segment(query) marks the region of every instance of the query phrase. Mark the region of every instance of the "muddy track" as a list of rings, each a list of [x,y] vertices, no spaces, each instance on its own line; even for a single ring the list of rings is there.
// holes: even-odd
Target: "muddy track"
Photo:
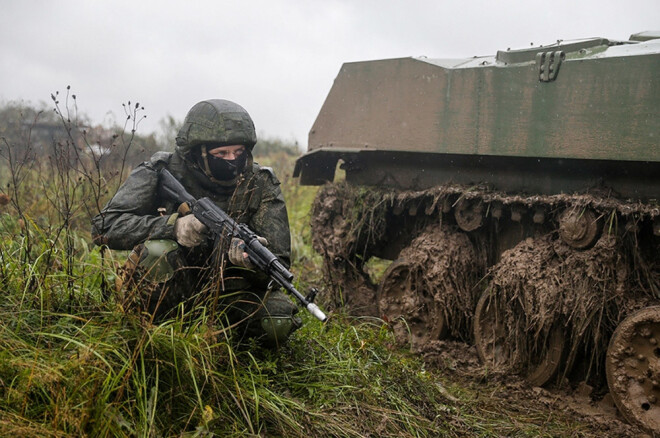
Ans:
[[[581,388],[565,400],[576,399],[575,406],[587,408],[604,398],[601,407],[608,405],[605,358],[610,338],[621,321],[641,309],[660,304],[659,208],[656,200],[647,203],[618,199],[607,193],[531,196],[509,195],[482,187],[448,185],[422,191],[401,191],[359,188],[340,184],[324,186],[314,204],[312,224],[315,249],[324,256],[326,277],[334,290],[334,304],[345,306],[352,314],[382,317],[403,343],[410,342],[413,349],[424,353],[441,339],[460,340],[475,346],[481,363],[503,375],[526,375],[529,388],[546,384],[560,388]],[[618,377],[619,381],[636,378],[617,390],[615,401],[635,411],[632,416],[653,416],[644,422],[654,428],[656,413],[656,389],[655,364],[647,369]],[[374,256],[394,261],[375,284],[366,272],[366,263]],[[644,382],[644,401],[635,402],[628,388],[637,385]],[[655,361],[660,349],[645,349],[643,358]],[[627,359],[623,355],[613,363],[624,363]]]

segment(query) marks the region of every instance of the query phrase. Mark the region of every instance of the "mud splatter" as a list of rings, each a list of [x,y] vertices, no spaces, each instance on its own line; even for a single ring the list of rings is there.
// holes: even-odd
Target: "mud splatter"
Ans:
[[[368,274],[364,271],[363,266],[367,259],[367,248],[380,238],[384,232],[385,205],[373,191],[357,189],[345,184],[325,186],[322,196],[317,196],[312,209],[312,224],[313,246],[316,251],[323,255],[325,277],[331,288],[332,295],[329,309],[340,306],[345,307],[351,314],[360,315],[379,316],[376,301],[376,287],[370,280]]]
[[[401,317],[408,318],[402,309],[420,309],[416,317],[422,319],[423,326],[418,334],[413,333],[414,349],[426,342],[435,340],[444,334],[468,341],[471,335],[472,317],[480,291],[476,285],[483,274],[485,267],[485,261],[478,258],[472,243],[464,233],[441,224],[431,224],[401,252],[399,258],[393,265],[401,267],[397,270],[388,269],[379,290],[379,300],[380,312],[391,317],[393,312],[399,312]],[[427,303],[420,303],[420,297],[428,297]]]
[[[491,269],[489,291],[494,295],[498,314],[506,328],[506,342],[510,356],[507,364],[518,371],[530,364],[534,358],[543,353],[539,346],[545,345],[552,327],[559,326],[569,339],[566,358],[562,366],[564,375],[569,372],[582,351],[587,351],[585,377],[602,374],[603,359],[611,333],[624,316],[626,307],[629,274],[625,255],[615,236],[604,234],[592,249],[577,252],[551,235],[523,241],[514,248],[504,253],[500,262]]]

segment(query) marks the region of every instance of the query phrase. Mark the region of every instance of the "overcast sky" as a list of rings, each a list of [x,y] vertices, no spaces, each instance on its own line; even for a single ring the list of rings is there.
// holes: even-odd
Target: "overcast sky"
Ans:
[[[107,123],[123,118],[122,102],[141,102],[148,118],[137,129],[142,135],[159,129],[159,121],[169,115],[181,121],[194,103],[209,98],[226,98],[243,105],[252,115],[259,135],[298,142],[306,148],[308,132],[343,62],[424,55],[430,58],[457,58],[495,54],[496,50],[551,43],[557,40],[597,36],[625,40],[634,32],[660,29],[660,0],[526,0],[398,1],[376,0],[258,0],[228,1],[116,0],[110,1],[72,0],[0,0],[0,100],[50,105],[50,94],[55,91],[64,92],[68,84],[77,96],[79,110],[89,115],[94,123]]]

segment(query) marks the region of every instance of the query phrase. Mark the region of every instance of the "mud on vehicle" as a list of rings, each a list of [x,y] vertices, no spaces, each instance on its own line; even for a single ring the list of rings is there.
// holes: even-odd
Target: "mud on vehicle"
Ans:
[[[660,430],[660,80],[660,32],[642,32],[625,41],[592,38],[499,52],[494,56],[454,60],[410,58],[344,63],[310,132],[308,152],[297,161],[294,174],[304,185],[323,185],[314,204],[312,222],[315,249],[324,255],[325,272],[335,290],[334,300],[356,314],[379,316],[391,325],[397,337],[415,347],[447,336],[474,343],[485,366],[523,374],[532,384],[589,382],[596,398],[609,391],[623,416],[651,431]],[[374,257],[393,261],[374,285],[364,267]],[[345,172],[345,181],[333,183],[338,163]]]

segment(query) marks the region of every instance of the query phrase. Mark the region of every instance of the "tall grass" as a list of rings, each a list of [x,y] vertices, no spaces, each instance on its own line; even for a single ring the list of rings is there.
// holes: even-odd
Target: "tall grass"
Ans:
[[[417,410],[409,397],[431,404],[442,401],[442,397],[420,372],[409,373],[411,365],[394,357],[386,346],[390,334],[378,324],[347,325],[339,318],[327,327],[305,317],[306,324],[281,351],[268,350],[250,342],[239,344],[231,341],[230,334],[203,310],[193,319],[180,317],[155,326],[136,315],[124,313],[111,300],[104,301],[95,276],[108,274],[88,267],[76,290],[77,302],[66,304],[70,312],[60,310],[69,293],[58,299],[58,273],[51,276],[28,295],[24,286],[30,280],[11,271],[5,278],[7,299],[0,305],[0,435],[38,436],[261,436],[365,436],[378,429],[382,436],[427,435],[434,427],[434,416]],[[7,243],[2,248],[11,269],[22,268],[12,258]],[[401,391],[401,382],[412,385],[416,379],[415,391]],[[84,256],[90,264],[97,256],[94,249]],[[29,269],[28,277],[39,269]]]
[[[398,350],[391,332],[380,320],[354,319],[335,313],[325,325],[303,314],[304,324],[280,350],[267,349],[251,341],[238,342],[209,309],[202,309],[156,324],[123,309],[113,288],[115,269],[124,257],[92,245],[86,227],[95,208],[111,195],[104,184],[107,176],[74,166],[59,171],[81,173],[82,178],[48,178],[38,169],[6,167],[3,176],[21,176],[10,181],[12,203],[0,209],[0,283],[3,295],[0,305],[0,436],[35,437],[212,437],[278,436],[287,437],[354,437],[499,436],[520,428],[518,419],[502,419],[499,412],[475,415],[476,395],[458,387],[452,397],[441,381],[418,360]],[[293,238],[293,267],[299,288],[321,281],[319,258],[311,249],[308,219],[315,188],[299,187],[290,179],[294,156],[280,153],[263,160],[276,168],[288,204]],[[544,415],[523,425],[534,436],[548,425]],[[50,202],[44,202],[43,193],[50,193]],[[83,193],[97,193],[91,199]]]

